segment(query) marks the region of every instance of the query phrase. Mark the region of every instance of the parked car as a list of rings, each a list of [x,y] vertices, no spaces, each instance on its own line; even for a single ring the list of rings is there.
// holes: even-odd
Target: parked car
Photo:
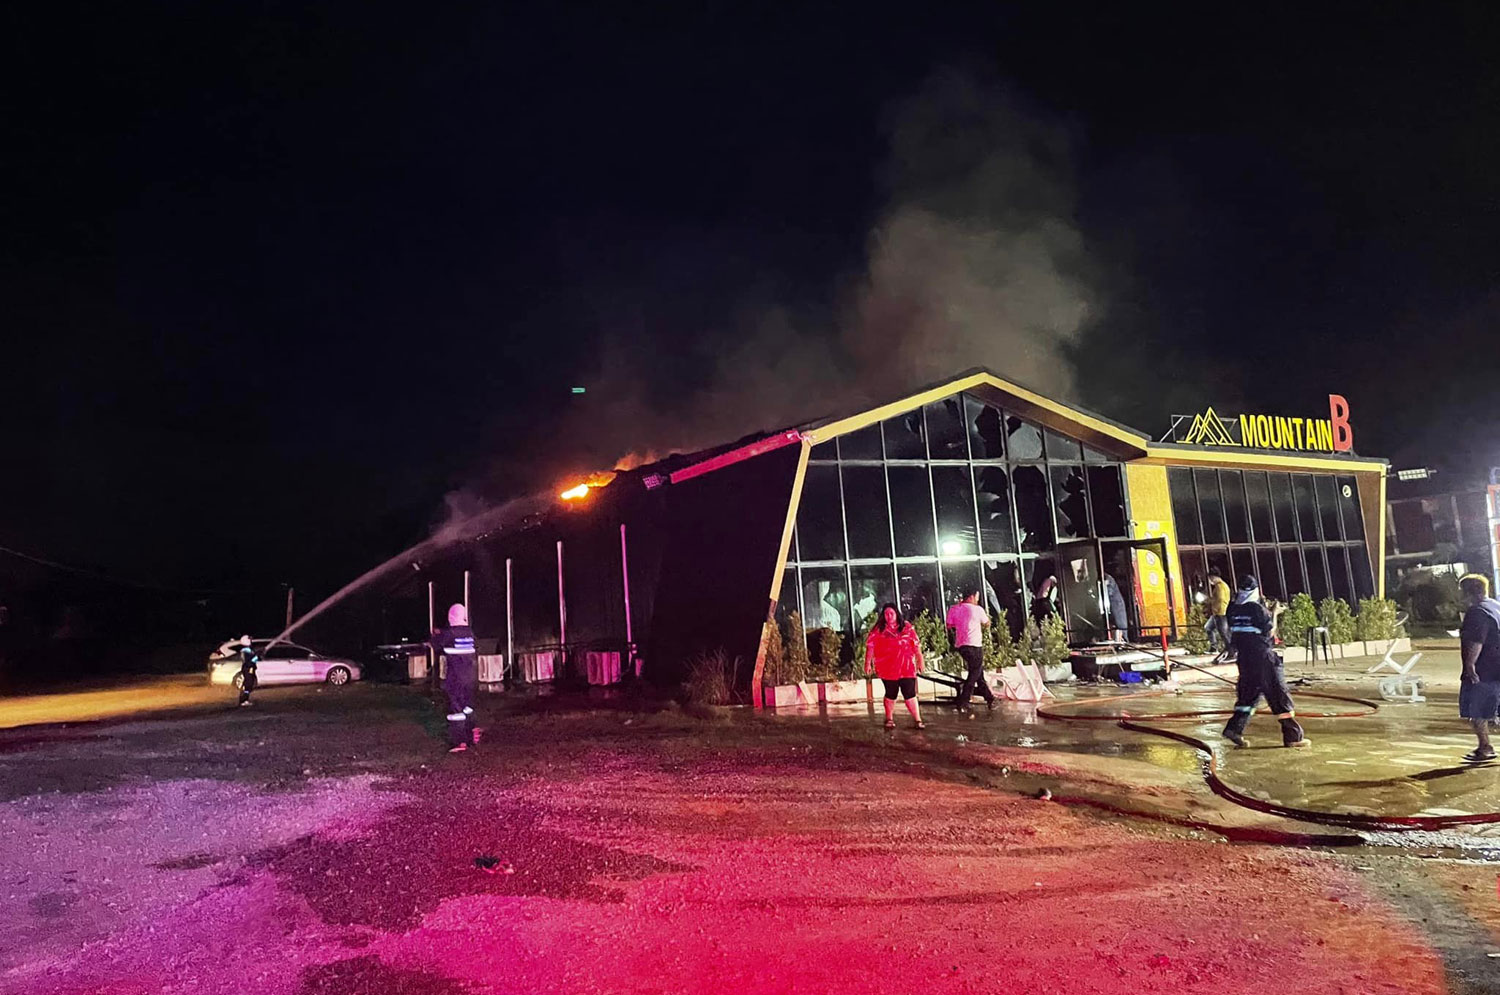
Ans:
[[[260,685],[327,682],[332,685],[339,686],[362,679],[362,668],[351,660],[327,655],[298,644],[281,641],[270,647],[270,639],[252,639],[251,644],[261,658],[256,672]],[[207,665],[210,683],[241,687],[240,673],[241,661],[237,650],[238,640],[230,640],[210,655]]]

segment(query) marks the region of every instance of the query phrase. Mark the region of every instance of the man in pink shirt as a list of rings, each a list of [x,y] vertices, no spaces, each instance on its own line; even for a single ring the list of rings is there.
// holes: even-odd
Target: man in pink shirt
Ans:
[[[960,712],[967,712],[970,699],[976,688],[991,709],[995,704],[995,696],[983,676],[983,628],[990,625],[989,615],[979,604],[980,592],[972,589],[962,601],[952,606],[947,613],[946,622],[954,643],[967,668],[966,679],[957,696],[957,704]]]

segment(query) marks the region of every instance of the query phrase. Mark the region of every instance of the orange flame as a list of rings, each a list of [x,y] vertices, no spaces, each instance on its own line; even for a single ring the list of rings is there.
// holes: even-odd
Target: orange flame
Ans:
[[[573,501],[585,498],[591,489],[602,487],[610,483],[615,478],[615,473],[611,471],[592,473],[583,481],[560,492],[559,497],[564,500]]]

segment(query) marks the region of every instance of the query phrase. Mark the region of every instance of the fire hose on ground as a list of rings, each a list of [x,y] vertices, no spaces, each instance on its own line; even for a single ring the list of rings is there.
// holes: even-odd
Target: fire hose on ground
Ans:
[[[1058,704],[1038,707],[1037,716],[1052,721],[1115,722],[1121,728],[1187,745],[1204,754],[1203,775],[1212,792],[1228,801],[1252,810],[1301,822],[1376,832],[1437,831],[1459,827],[1500,823],[1500,812],[1433,816],[1393,816],[1319,811],[1260,800],[1230,786],[1220,776],[1220,753],[1210,742],[1193,735],[1144,724],[1148,721],[1194,720],[1233,715],[1232,710],[1203,710],[1167,712],[1135,717],[1124,711],[1112,714],[1084,714],[1063,710],[1070,706]],[[1365,699],[1322,692],[1301,691],[1298,697],[1358,705],[1358,710],[1299,712],[1299,718],[1318,719],[1364,718],[1379,712],[1380,704]],[[1088,707],[1106,702],[1135,701],[1178,693],[1173,689],[1105,697],[1069,703],[1073,706]],[[1271,831],[1261,836],[1291,837],[1289,841],[1336,845],[1363,842],[1359,837],[1324,837]],[[1218,674],[1185,664],[1176,664],[1205,673],[1232,684]],[[1203,827],[1222,832],[1224,827]]]

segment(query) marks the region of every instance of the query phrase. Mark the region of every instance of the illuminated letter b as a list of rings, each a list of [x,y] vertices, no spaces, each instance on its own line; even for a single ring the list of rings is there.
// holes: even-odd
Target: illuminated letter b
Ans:
[[[1340,395],[1334,394],[1329,396],[1332,431],[1333,435],[1333,449],[1337,452],[1352,452],[1352,429],[1349,422],[1349,405],[1346,399]]]

